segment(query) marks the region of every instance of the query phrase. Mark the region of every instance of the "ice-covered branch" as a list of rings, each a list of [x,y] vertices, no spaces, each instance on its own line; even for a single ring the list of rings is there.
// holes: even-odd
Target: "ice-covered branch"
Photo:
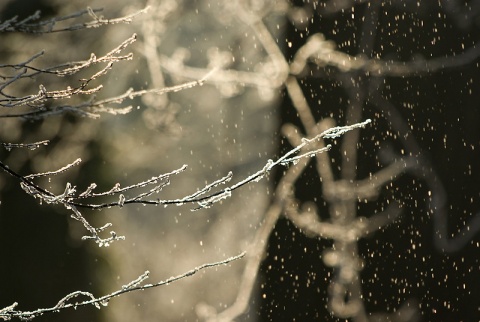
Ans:
[[[186,272],[149,285],[144,283],[149,277],[149,271],[147,271],[134,280],[122,286],[122,288],[104,296],[96,297],[91,293],[86,291],[76,291],[71,293],[60,299],[56,305],[52,307],[39,309],[31,311],[25,311],[15,310],[18,305],[16,302],[0,310],[0,317],[4,320],[9,320],[13,318],[18,318],[25,321],[33,319],[46,313],[58,312],[68,308],[76,308],[89,305],[92,305],[99,309],[103,306],[107,306],[110,300],[123,294],[157,287],[167,285],[194,275],[200,271],[210,268],[226,265],[232,262],[241,259],[247,253],[243,252],[238,255],[227,258],[223,260],[200,265]],[[86,297],[87,299],[74,301],[80,297]]]
[[[13,148],[27,148],[31,150],[34,150],[42,146],[48,145],[49,141],[50,140],[42,140],[44,141],[40,141],[31,143],[21,143],[17,144],[11,143],[0,143],[5,149],[9,151]]]
[[[114,56],[136,40],[136,35],[134,34],[120,45],[105,55],[97,59],[93,53],[88,61],[74,62],[65,65],[60,68],[56,67],[45,69],[38,69],[32,73],[28,73],[29,67],[25,65],[16,67],[15,65],[11,68],[21,68],[20,72],[8,79],[8,77],[1,77],[7,81],[0,85],[0,106],[7,107],[11,107],[28,106],[42,109],[45,101],[49,99],[56,100],[64,98],[70,98],[75,95],[84,94],[92,94],[102,90],[102,85],[97,86],[89,89],[87,87],[91,82],[108,73],[114,63],[123,60],[132,60],[132,54],[121,56]],[[106,63],[106,65],[98,71],[94,73],[86,79],[82,79],[80,85],[73,87],[67,86],[67,89],[57,90],[48,90],[43,84],[39,85],[39,93],[28,95],[21,97],[17,97],[6,93],[5,90],[11,85],[21,78],[26,77],[32,77],[39,73],[47,73],[59,76],[63,76],[75,73],[81,70],[88,68],[97,63]],[[9,65],[2,65],[0,68],[12,67]]]
[[[85,218],[78,208],[97,209],[116,207],[122,207],[129,204],[160,205],[170,205],[197,204],[196,210],[209,207],[222,200],[229,198],[233,191],[249,183],[261,180],[276,166],[283,165],[295,164],[301,160],[313,157],[328,150],[330,146],[319,149],[314,147],[309,150],[309,146],[321,139],[336,138],[351,130],[365,126],[372,121],[368,120],[360,123],[346,126],[338,126],[327,130],[311,138],[303,138],[300,144],[275,161],[269,159],[264,167],[253,174],[236,183],[212,193],[209,192],[218,186],[227,184],[232,178],[233,174],[229,174],[184,197],[175,199],[144,199],[150,196],[161,192],[163,188],[169,185],[171,176],[178,175],[186,169],[186,165],[167,173],[156,176],[144,181],[124,187],[117,183],[109,191],[95,193],[96,183],[91,183],[84,192],[78,193],[76,187],[68,183],[62,193],[55,194],[33,182],[35,178],[42,176],[49,176],[64,172],[80,163],[80,159],[58,170],[24,176],[17,173],[1,162],[0,165],[6,172],[20,180],[22,188],[30,195],[48,204],[61,204],[74,213],[71,217],[82,223],[90,234],[82,239],[94,239],[99,246],[107,246],[114,241],[124,239],[124,236],[118,236],[115,231],[110,231],[110,238],[103,238],[98,234],[112,225],[109,223],[100,228],[94,228]],[[95,202],[98,197],[116,196],[116,201],[99,203]],[[138,193],[134,192],[136,189],[150,187],[148,191]],[[94,200],[91,202],[84,202],[85,199]],[[126,193],[132,193],[132,196],[127,196]]]
[[[153,89],[134,91],[133,89],[129,89],[125,92],[117,96],[100,100],[96,100],[96,96],[92,96],[90,100],[74,105],[59,105],[48,108],[42,107],[30,112],[20,113],[9,113],[4,115],[0,115],[0,118],[22,118],[28,120],[36,120],[65,113],[72,113],[83,117],[87,117],[95,119],[99,118],[101,113],[115,115],[121,115],[129,113],[134,109],[131,105],[120,107],[114,107],[112,106],[121,104],[126,100],[131,100],[138,97],[150,94],[161,95],[171,92],[176,92],[185,89],[191,88],[195,86],[200,86],[204,83],[203,79],[198,81],[190,82],[159,89]]]
[[[105,63],[118,62],[124,60],[131,60],[132,56],[131,53],[124,55],[118,56],[123,50],[137,40],[137,35],[134,34],[119,45],[106,54],[98,58],[94,53],[90,53],[90,58],[86,60],[69,62],[45,68],[39,68],[28,64],[46,53],[42,51],[34,55],[24,62],[13,64],[0,64],[0,70],[4,70],[11,68],[16,70],[24,68],[27,72],[19,78],[32,77],[41,73],[46,74],[53,74],[59,76],[73,75],[84,69],[99,63]],[[3,78],[8,79],[13,78],[12,76],[3,76]]]
[[[262,179],[275,167],[279,165],[287,165],[291,163],[296,163],[299,159],[312,157],[319,153],[326,152],[329,148],[315,149],[299,155],[297,155],[298,152],[313,143],[323,138],[336,138],[347,132],[357,128],[363,127],[370,123],[370,119],[363,122],[347,126],[340,126],[329,129],[309,139],[307,138],[303,139],[301,144],[289,151],[275,161],[269,159],[264,167],[251,175],[238,182],[218,191],[205,196],[201,196],[220,184],[228,182],[231,178],[231,174],[206,186],[198,191],[185,197],[177,199],[166,199],[148,200],[140,199],[135,197],[124,200],[123,205],[131,203],[154,204],[168,205],[173,204],[182,205],[188,203],[197,203],[200,208],[208,207],[214,203],[226,198],[235,190],[249,183],[258,181]],[[74,205],[80,207],[95,209],[110,207],[115,206],[119,206],[119,202],[114,202],[102,204],[85,204],[76,202],[77,197],[72,197],[69,202]],[[179,168],[178,172],[173,172],[170,174],[177,174],[180,170]]]
[[[88,8],[68,15],[56,17],[49,19],[40,21],[42,12],[38,11],[22,20],[18,21],[18,16],[13,17],[0,23],[0,33],[11,32],[17,32],[41,34],[68,31],[72,31],[90,28],[97,28],[101,26],[123,23],[128,24],[132,22],[133,18],[147,11],[148,7],[128,15],[121,17],[108,19],[102,16],[99,16],[98,13],[103,11],[103,9],[94,9],[87,7]],[[85,16],[90,17],[90,21],[72,24],[64,27],[55,27],[62,22],[77,19]]]

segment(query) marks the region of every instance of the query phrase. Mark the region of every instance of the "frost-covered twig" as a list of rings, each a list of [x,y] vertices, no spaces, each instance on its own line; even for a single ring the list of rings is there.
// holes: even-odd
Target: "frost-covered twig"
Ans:
[[[131,88],[118,96],[97,100],[94,94],[89,100],[79,104],[73,105],[59,105],[46,108],[42,106],[30,112],[15,113],[11,113],[0,115],[0,118],[21,118],[29,120],[43,119],[44,118],[69,112],[82,116],[96,119],[100,117],[100,113],[104,113],[114,115],[125,114],[130,112],[134,109],[131,105],[122,107],[114,107],[112,106],[121,104],[126,100],[132,100],[135,98],[151,94],[156,95],[162,95],[167,93],[176,92],[194,87],[203,85],[211,73],[210,72],[198,80],[163,88],[155,89],[140,90],[136,91]],[[44,100],[39,96],[35,97],[31,96],[28,99],[30,105],[33,101]],[[62,96],[69,96],[68,92],[64,92]],[[26,103],[25,99],[22,103],[16,102],[20,105]],[[0,98],[0,106],[2,101]],[[101,88],[97,88],[99,91]],[[56,98],[61,98],[57,96]]]
[[[56,175],[62,173],[66,171],[72,167],[79,165],[81,163],[81,159],[79,158],[73,162],[59,169],[54,171],[50,171],[42,173],[38,173],[25,176],[25,178],[32,179],[38,177],[45,176],[49,176]]]
[[[13,148],[27,148],[31,150],[34,150],[42,146],[47,145],[48,145],[49,141],[50,140],[42,140],[44,141],[40,141],[31,143],[21,143],[17,144],[11,143],[0,143],[5,149],[9,151]]]
[[[98,58],[94,53],[91,53],[89,59],[81,61],[75,61],[52,66],[45,68],[40,68],[32,66],[30,63],[36,59],[44,55],[45,50],[35,54],[24,62],[13,64],[0,64],[0,70],[5,71],[9,69],[20,70],[24,71],[20,76],[14,76],[2,75],[2,79],[8,79],[33,77],[39,74],[50,74],[60,76],[66,76],[73,75],[91,66],[101,63],[107,63],[118,62],[124,60],[131,60],[132,56],[131,53],[124,55],[119,55],[123,50],[137,40],[137,35],[135,34],[128,38],[119,45],[106,54]]]
[[[238,182],[218,191],[205,196],[200,196],[208,192],[212,188],[231,180],[230,174],[223,178],[205,186],[197,192],[179,199],[153,200],[147,200],[135,198],[126,199],[123,204],[136,203],[160,205],[168,205],[173,204],[182,205],[186,203],[196,203],[202,208],[209,206],[213,203],[227,197],[235,190],[249,183],[258,181],[265,177],[273,168],[279,165],[284,165],[297,162],[301,158],[309,158],[314,156],[318,153],[326,152],[329,149],[319,149],[313,150],[298,156],[294,156],[295,154],[309,145],[323,138],[336,138],[348,131],[365,126],[372,121],[367,120],[363,122],[347,126],[339,126],[327,130],[310,139],[305,138],[301,144],[291,150],[275,161],[269,160],[264,167],[251,175]],[[69,202],[75,206],[94,209],[107,208],[105,207],[119,206],[119,202],[115,202],[100,204],[85,204],[77,202],[75,197],[71,197]],[[169,174],[167,175],[176,174],[183,170],[185,166]],[[129,189],[139,187],[133,184]]]
[[[36,184],[32,181],[35,177],[55,175],[65,171],[81,163],[80,159],[58,170],[36,174],[22,176],[1,162],[0,166],[9,174],[19,179],[25,192],[47,204],[61,204],[74,213],[71,217],[82,223],[90,234],[82,239],[92,239],[100,246],[109,246],[111,242],[124,239],[124,236],[118,236],[115,231],[110,231],[110,238],[101,238],[99,233],[112,225],[109,223],[99,228],[94,228],[77,208],[100,209],[114,207],[122,207],[128,204],[161,205],[167,206],[173,204],[179,205],[195,203],[199,206],[192,210],[207,208],[220,201],[230,197],[233,191],[249,183],[258,181],[265,177],[275,166],[281,165],[296,164],[299,160],[312,157],[328,150],[330,146],[320,149],[308,149],[309,146],[322,139],[331,138],[336,138],[351,130],[363,127],[372,121],[367,120],[363,122],[346,126],[339,126],[326,130],[312,138],[304,138],[299,145],[291,150],[275,161],[269,160],[263,168],[242,180],[215,192],[209,193],[212,189],[229,182],[232,177],[232,173],[203,187],[196,192],[177,199],[143,199],[158,193],[170,183],[170,177],[181,173],[186,169],[186,165],[167,173],[156,176],[144,181],[121,188],[117,182],[109,191],[94,193],[97,184],[93,183],[84,191],[77,194],[76,187],[68,183],[62,193],[55,194]],[[103,197],[117,196],[117,201],[102,203],[86,202],[82,200]],[[153,186],[147,192],[135,193],[129,198],[126,194],[137,189],[146,187]],[[300,150],[307,150],[303,154],[296,155]]]
[[[0,106],[13,108],[11,107],[28,106],[42,109],[44,102],[49,99],[56,100],[64,98],[70,98],[75,95],[84,94],[92,94],[101,90],[103,86],[101,85],[88,89],[87,87],[91,82],[108,73],[114,63],[123,60],[131,60],[133,55],[115,56],[136,40],[136,35],[134,34],[115,48],[105,55],[97,59],[93,53],[88,61],[74,62],[65,65],[60,68],[54,67],[45,70],[39,69],[33,73],[26,73],[32,67],[24,66],[17,66],[22,70],[10,79],[3,77],[8,80],[0,85]],[[67,89],[57,90],[48,90],[43,84],[39,85],[39,93],[18,97],[7,94],[5,90],[11,85],[21,78],[26,77],[31,77],[39,73],[47,73],[59,76],[69,75],[85,69],[97,63],[107,63],[104,67],[87,78],[82,80],[79,86],[73,87],[67,86]]]
[[[183,273],[152,284],[143,284],[149,277],[149,271],[147,271],[134,280],[122,286],[122,288],[111,293],[100,297],[95,297],[92,293],[85,291],[76,291],[71,293],[60,299],[55,306],[47,308],[42,308],[31,311],[26,311],[14,310],[18,306],[17,302],[0,310],[0,317],[4,320],[9,320],[13,318],[18,318],[27,321],[47,313],[57,312],[69,308],[76,308],[89,305],[94,305],[98,310],[103,306],[107,306],[110,300],[123,294],[157,287],[167,285],[188,277],[192,276],[205,269],[228,264],[244,257],[246,253],[243,252],[238,255],[230,257],[220,261],[200,265],[188,271]],[[87,300],[72,301],[79,297],[87,297]]]
[[[196,192],[181,198],[175,199],[165,199],[147,200],[139,198],[138,195],[119,201],[104,203],[85,203],[81,202],[82,199],[123,194],[134,189],[140,188],[157,183],[158,181],[169,180],[170,176],[179,174],[186,169],[186,164],[178,169],[123,188],[118,184],[108,191],[94,194],[93,190],[97,187],[93,182],[85,191],[79,194],[75,194],[75,187],[71,187],[68,194],[64,193],[56,196],[35,184],[29,179],[39,175],[32,174],[24,177],[9,169],[8,172],[21,180],[24,185],[28,187],[29,193],[50,203],[55,203],[59,202],[76,207],[94,209],[99,209],[125,205],[133,203],[161,205],[196,203],[202,208],[210,205],[214,202],[221,200],[235,190],[249,183],[258,181],[265,177],[273,168],[279,165],[286,165],[297,162],[299,159],[312,157],[319,153],[326,152],[328,148],[311,150],[300,155],[294,155],[309,145],[323,138],[335,138],[340,136],[346,132],[358,128],[363,127],[372,121],[368,120],[363,122],[347,126],[340,126],[329,129],[309,139],[307,138],[303,139],[301,144],[289,151],[275,161],[269,160],[264,167],[256,172],[240,181],[225,188],[205,196],[203,195],[212,189],[231,180],[232,174],[227,175],[227,176],[207,185]],[[5,170],[9,168],[0,162],[0,164]],[[61,171],[66,171],[69,167],[63,167]],[[161,191],[157,188],[154,188],[156,192]]]
[[[97,14],[104,9],[93,9],[87,6],[87,9],[81,10],[71,14],[41,21],[37,21],[41,18],[41,12],[37,11],[33,14],[18,22],[18,16],[15,16],[3,22],[0,22],[0,33],[5,32],[18,32],[40,34],[78,30],[90,28],[97,28],[101,26],[123,23],[128,24],[132,22],[133,18],[147,11],[148,7],[131,14],[121,17],[108,19]],[[72,24],[68,26],[55,28],[59,23],[79,18],[85,16],[89,16],[91,20],[86,22]]]

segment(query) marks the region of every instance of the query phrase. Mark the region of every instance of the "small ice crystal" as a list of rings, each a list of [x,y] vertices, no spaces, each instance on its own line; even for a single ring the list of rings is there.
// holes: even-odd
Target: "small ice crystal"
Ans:
[[[125,197],[122,193],[121,195],[120,193],[119,198],[118,204],[121,209],[124,205],[125,201]]]

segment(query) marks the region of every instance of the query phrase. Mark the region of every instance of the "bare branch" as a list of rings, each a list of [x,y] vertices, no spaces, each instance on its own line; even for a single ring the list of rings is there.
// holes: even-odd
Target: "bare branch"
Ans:
[[[148,7],[131,14],[121,17],[111,19],[107,19],[102,16],[98,16],[97,13],[103,11],[103,9],[93,9],[89,7],[87,9],[76,12],[69,15],[62,16],[37,22],[32,22],[39,20],[41,17],[40,11],[36,11],[35,13],[20,21],[19,22],[17,16],[0,23],[0,32],[18,32],[38,34],[53,33],[57,32],[72,31],[91,28],[97,28],[101,26],[124,23],[127,24],[131,23],[134,17],[144,13],[148,10]],[[64,27],[55,27],[61,22],[76,19],[87,15],[92,19],[86,22],[74,24]]]
[[[94,305],[98,310],[103,306],[107,306],[110,300],[123,294],[157,287],[167,285],[194,275],[202,270],[228,264],[244,257],[246,253],[244,252],[238,255],[230,257],[220,261],[210,263],[206,263],[196,267],[186,272],[152,284],[143,284],[145,280],[149,278],[149,272],[147,271],[136,279],[122,286],[122,288],[111,293],[100,297],[95,297],[92,293],[84,291],[76,291],[71,293],[60,299],[55,306],[48,308],[43,308],[32,311],[19,311],[15,309],[19,303],[15,303],[0,310],[0,317],[4,320],[9,320],[12,318],[18,318],[22,320],[30,320],[46,313],[58,312],[68,308],[76,308],[89,305]],[[72,302],[72,300],[82,296],[87,297],[87,300]]]
[[[8,143],[0,143],[0,145],[3,145],[5,149],[9,151],[13,148],[27,148],[31,150],[34,150],[42,146],[44,146],[48,145],[50,141],[48,140],[42,140],[44,141],[40,141],[31,143],[23,143],[18,144]]]

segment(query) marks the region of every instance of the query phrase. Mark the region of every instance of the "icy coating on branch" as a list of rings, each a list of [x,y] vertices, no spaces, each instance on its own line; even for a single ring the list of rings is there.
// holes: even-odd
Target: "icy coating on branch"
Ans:
[[[217,267],[222,265],[226,265],[232,262],[240,259],[245,256],[245,252],[238,255],[227,258],[223,260],[210,263],[206,263],[198,266],[186,272],[149,285],[144,283],[149,277],[149,271],[147,271],[134,280],[122,286],[122,288],[103,296],[95,297],[92,293],[84,291],[76,291],[71,293],[60,299],[55,306],[48,308],[43,308],[31,311],[19,311],[14,309],[19,305],[16,302],[0,310],[0,318],[6,321],[14,318],[18,318],[24,321],[29,321],[46,313],[55,312],[70,308],[76,309],[83,306],[92,305],[99,309],[103,306],[108,306],[110,300],[123,294],[135,291],[139,291],[166,285],[196,274],[204,269]],[[74,301],[74,300],[80,297],[85,297],[88,299]]]
[[[60,174],[80,164],[81,158],[57,170],[23,176],[12,170],[0,160],[0,167],[9,174],[19,179],[22,189],[30,195],[48,204],[59,204],[72,211],[71,217],[80,222],[90,234],[81,238],[87,240],[94,240],[100,247],[109,246],[112,242],[125,239],[124,235],[119,237],[115,231],[110,231],[110,237],[104,239],[99,235],[113,224],[108,223],[101,227],[95,228],[89,223],[79,210],[79,208],[94,209],[101,209],[115,207],[123,207],[129,204],[160,205],[171,205],[198,204],[192,211],[210,207],[214,204],[230,197],[233,191],[249,183],[256,182],[262,179],[276,166],[294,164],[298,163],[301,159],[313,157],[330,149],[330,145],[323,148],[310,148],[320,139],[334,139],[352,130],[364,127],[372,121],[368,119],[366,121],[350,125],[333,127],[311,138],[304,138],[300,144],[275,161],[269,160],[263,168],[240,181],[225,188],[212,192],[211,190],[229,182],[233,176],[232,171],[227,175],[184,197],[175,199],[149,199],[150,196],[159,194],[163,189],[170,184],[170,178],[177,175],[186,170],[187,164],[177,169],[122,188],[118,182],[110,190],[102,192],[95,192],[96,183],[92,183],[83,191],[77,194],[77,187],[68,182],[62,194],[55,194],[39,186],[33,182],[35,178]],[[95,198],[115,196],[117,201],[97,203],[94,202]],[[147,191],[136,193],[136,189],[148,187]],[[297,153],[302,150],[307,152],[299,154]],[[85,199],[93,201],[85,203]],[[128,192],[131,196],[125,196]]]

